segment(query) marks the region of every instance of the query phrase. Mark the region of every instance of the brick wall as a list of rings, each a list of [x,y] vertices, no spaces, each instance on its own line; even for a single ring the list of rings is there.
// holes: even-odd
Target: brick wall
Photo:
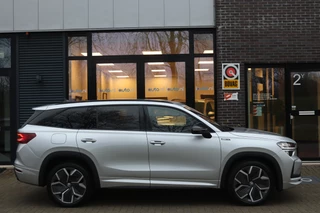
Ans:
[[[220,123],[245,126],[246,124],[246,103],[245,96],[246,92],[245,83],[245,75],[244,64],[257,63],[265,64],[272,63],[320,63],[320,0],[216,0],[216,17],[217,45],[216,49],[217,59],[216,63],[217,65],[217,118]],[[222,63],[241,63],[241,89],[239,92],[239,101],[234,101],[224,102],[223,97],[221,73],[221,67]]]

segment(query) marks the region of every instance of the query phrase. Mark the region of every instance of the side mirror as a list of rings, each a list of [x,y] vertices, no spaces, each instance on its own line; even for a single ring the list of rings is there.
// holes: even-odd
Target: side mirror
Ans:
[[[205,138],[210,138],[212,137],[209,131],[205,128],[204,128],[196,125],[192,127],[191,133],[194,134],[203,134],[201,135]]]

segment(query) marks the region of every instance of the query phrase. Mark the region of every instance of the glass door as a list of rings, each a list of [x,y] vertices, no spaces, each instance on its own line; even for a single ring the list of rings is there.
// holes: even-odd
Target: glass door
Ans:
[[[97,100],[123,99],[137,99],[137,63],[113,63],[109,62],[107,63],[96,63],[96,90]]]
[[[291,100],[290,121],[292,129],[292,138],[297,141],[298,145],[298,153],[299,157],[306,159],[319,158],[320,156],[320,97],[320,72],[316,71],[310,71],[308,72],[291,72],[290,74]]]
[[[0,164],[10,162],[11,153],[10,134],[10,78],[6,76],[0,76]]]
[[[186,66],[185,62],[147,62],[144,64],[145,86],[145,99],[159,99],[166,100],[175,101],[183,103],[186,103]]]

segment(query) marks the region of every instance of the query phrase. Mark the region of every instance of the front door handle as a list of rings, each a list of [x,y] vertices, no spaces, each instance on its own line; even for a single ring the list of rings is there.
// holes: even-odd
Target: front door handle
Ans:
[[[150,144],[158,146],[161,146],[165,144],[165,142],[161,141],[150,141]]]
[[[92,143],[96,142],[96,140],[92,138],[85,138],[81,139],[82,142],[87,143]]]

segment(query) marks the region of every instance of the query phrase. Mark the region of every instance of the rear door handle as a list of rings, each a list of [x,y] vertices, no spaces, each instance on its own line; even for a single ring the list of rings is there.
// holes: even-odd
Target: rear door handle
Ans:
[[[90,138],[85,138],[81,139],[82,142],[87,143],[95,143],[96,141],[96,139]]]
[[[165,144],[167,142],[159,141],[150,141],[150,144],[158,146],[161,146]]]

